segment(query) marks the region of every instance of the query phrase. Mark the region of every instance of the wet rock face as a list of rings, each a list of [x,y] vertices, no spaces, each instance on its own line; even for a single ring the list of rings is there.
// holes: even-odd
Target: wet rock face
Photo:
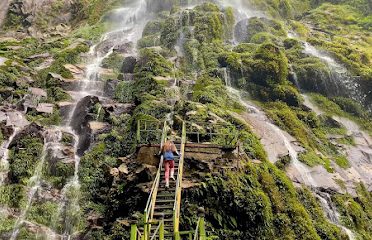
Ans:
[[[58,1],[59,6],[59,13],[54,15],[54,18],[52,14],[54,10],[53,8],[58,0],[40,0],[36,1],[32,0],[14,0],[9,7],[8,14],[14,15],[20,17],[22,26],[31,34],[34,36],[41,36],[37,25],[38,21],[42,19],[52,25],[68,24],[72,17],[69,11],[71,7],[71,1],[67,0]]]
[[[105,82],[104,89],[104,93],[106,97],[113,98],[115,95],[116,88],[119,83],[119,81],[117,80],[110,79]]]
[[[3,23],[7,13],[9,5],[11,1],[9,0],[2,0],[0,3],[0,27],[1,27]]]
[[[27,136],[29,137],[42,139],[44,138],[43,133],[44,130],[42,126],[40,126],[35,123],[32,123],[26,127],[19,132],[13,139],[9,146],[10,148],[17,145],[17,141],[18,143],[19,141]]]
[[[131,57],[126,57],[123,62],[122,69],[122,73],[125,74],[133,74],[134,72],[135,67],[137,63],[137,59],[135,57],[129,56]]]
[[[249,19],[245,19],[243,20],[242,20],[236,24],[234,32],[235,38],[238,42],[244,42],[248,37],[248,33],[247,28]]]
[[[80,140],[78,146],[78,154],[80,155],[86,151],[89,148],[91,140],[91,130],[89,127],[89,122],[93,120],[93,116],[92,116],[91,112],[95,104],[99,102],[99,98],[92,96],[87,96],[82,99],[77,105],[74,113],[73,114],[71,124],[72,129],[79,135],[80,135]]]

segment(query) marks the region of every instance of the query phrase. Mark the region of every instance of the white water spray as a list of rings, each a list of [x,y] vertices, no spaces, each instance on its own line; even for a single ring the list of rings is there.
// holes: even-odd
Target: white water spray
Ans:
[[[29,189],[28,195],[27,202],[25,207],[16,221],[14,225],[12,234],[10,240],[16,240],[20,230],[26,218],[35,196],[37,192],[41,186],[42,178],[42,171],[48,155],[48,151],[53,149],[55,144],[57,144],[61,141],[62,137],[62,133],[59,131],[47,130],[44,135],[44,145],[41,158],[35,169],[34,174],[29,180],[27,187]]]
[[[354,233],[349,229],[340,224],[340,215],[338,211],[331,198],[330,194],[323,192],[317,192],[315,193],[316,197],[320,200],[321,206],[327,217],[331,222],[342,229],[348,236],[350,240],[352,240],[356,239]]]
[[[19,128],[14,128],[13,133],[6,142],[4,142],[0,149],[0,154],[2,155],[0,165],[0,185],[1,187],[4,183],[7,177],[9,166],[8,157],[9,159],[9,149],[10,145],[13,141],[14,137],[17,135],[20,130]]]

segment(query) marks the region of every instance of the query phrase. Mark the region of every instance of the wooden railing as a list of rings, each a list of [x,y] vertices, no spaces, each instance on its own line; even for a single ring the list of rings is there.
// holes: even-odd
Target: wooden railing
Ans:
[[[184,121],[182,128],[182,137],[180,154],[181,154],[179,162],[178,175],[176,185],[175,204],[174,202],[173,214],[174,232],[176,240],[179,239],[179,229],[180,217],[181,203],[182,183],[183,174],[184,158],[186,139],[186,125]]]
[[[159,165],[157,173],[153,184],[151,190],[146,206],[144,213],[144,223],[148,223],[152,220],[154,212],[158,189],[160,184],[161,178],[161,174],[163,167],[163,156],[161,156]],[[162,148],[167,138],[167,134],[168,128],[166,121],[164,123],[161,140],[161,145],[160,147]],[[151,224],[145,224],[144,229],[144,239],[148,239],[150,232],[151,228]]]

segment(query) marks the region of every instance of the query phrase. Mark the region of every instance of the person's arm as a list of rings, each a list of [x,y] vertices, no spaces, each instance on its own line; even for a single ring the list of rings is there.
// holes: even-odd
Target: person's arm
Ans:
[[[177,154],[179,156],[180,156],[180,152],[179,154],[178,150],[174,144],[173,145],[173,152]]]
[[[163,152],[164,146],[162,146],[159,151],[158,155],[161,156],[162,155],[164,151]]]

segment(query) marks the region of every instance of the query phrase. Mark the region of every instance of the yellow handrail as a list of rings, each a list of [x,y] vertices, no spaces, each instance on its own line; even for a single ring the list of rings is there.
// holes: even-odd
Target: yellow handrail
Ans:
[[[179,233],[180,213],[181,203],[182,183],[183,172],[184,160],[184,156],[186,140],[186,126],[185,122],[183,122],[182,129],[182,135],[181,146],[180,155],[181,153],[179,164],[177,181],[176,186],[175,202],[174,204],[173,213],[174,233],[177,240],[177,236]]]
[[[153,184],[151,190],[146,206],[144,213],[144,217],[145,227],[144,231],[145,239],[150,235],[150,231],[151,227],[148,223],[151,221],[153,217],[156,200],[158,190],[161,178],[161,173],[163,166],[163,156],[161,156],[159,165],[157,173]],[[166,121],[165,120],[163,128],[161,141],[160,148],[162,148],[167,138],[167,134],[168,128]]]

